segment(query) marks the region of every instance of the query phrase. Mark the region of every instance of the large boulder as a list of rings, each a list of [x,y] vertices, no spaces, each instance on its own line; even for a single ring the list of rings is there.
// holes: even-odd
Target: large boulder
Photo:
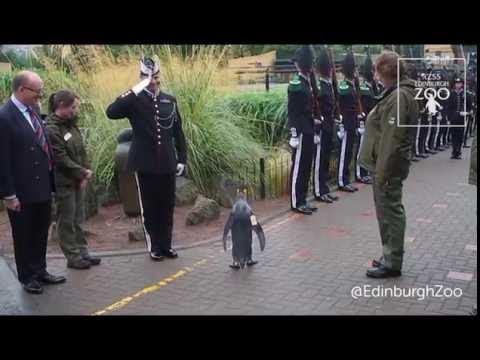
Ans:
[[[227,178],[221,177],[215,185],[216,191],[214,198],[221,206],[227,208],[231,208],[235,202],[237,198],[237,190],[241,188],[241,184],[240,183]]]
[[[209,221],[216,219],[220,216],[220,208],[218,203],[199,194],[196,201],[194,206],[187,215],[186,221],[186,225],[196,225],[204,222]]]
[[[176,180],[175,206],[181,206],[194,204],[195,201],[199,193],[198,189],[192,180],[187,179],[184,177],[178,177]]]
[[[133,230],[129,231],[128,236],[130,242],[134,242],[145,241],[145,234],[144,229],[142,225],[137,225]]]

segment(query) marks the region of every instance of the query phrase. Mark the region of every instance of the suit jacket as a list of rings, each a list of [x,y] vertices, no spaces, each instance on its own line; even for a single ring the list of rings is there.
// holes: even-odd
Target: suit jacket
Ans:
[[[175,97],[162,92],[155,97],[144,91],[136,95],[130,90],[118,98],[107,108],[106,113],[110,119],[128,118],[132,127],[133,133],[132,143],[130,148],[127,166],[128,170],[159,174],[167,174],[176,172],[177,163],[187,164],[187,146],[182,127],[181,117]]]
[[[0,198],[4,198],[15,194],[21,203],[33,203],[47,201],[51,199],[52,192],[55,192],[55,184],[53,172],[49,170],[49,165],[48,156],[42,148],[31,126],[20,111],[10,99],[0,109]],[[53,155],[50,144],[41,120],[40,121],[49,145],[50,153],[50,157],[53,162]],[[36,114],[40,120],[40,114]]]

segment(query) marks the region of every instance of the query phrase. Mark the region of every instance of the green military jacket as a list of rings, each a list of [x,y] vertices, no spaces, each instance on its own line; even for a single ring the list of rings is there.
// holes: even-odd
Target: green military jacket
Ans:
[[[47,133],[51,142],[54,155],[55,167],[55,176],[57,187],[72,187],[78,185],[79,182],[86,177],[86,169],[90,168],[87,158],[86,150],[82,138],[81,134],[77,126],[71,121],[66,121],[51,113],[47,118]]]
[[[411,143],[416,128],[401,126],[415,124],[418,116],[418,106],[415,100],[415,89],[413,81],[408,78],[399,83],[398,87],[385,91],[382,97],[368,115],[364,137],[359,156],[359,164],[374,174],[376,183],[383,187],[392,178],[397,177],[405,180],[409,174]]]

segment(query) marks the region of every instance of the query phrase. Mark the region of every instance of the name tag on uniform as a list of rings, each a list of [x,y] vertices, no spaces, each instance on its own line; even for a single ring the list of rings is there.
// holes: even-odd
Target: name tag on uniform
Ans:
[[[71,132],[70,134],[69,132],[64,135],[64,140],[67,141],[72,137]]]
[[[256,218],[256,216],[255,215],[251,215],[250,219],[251,221],[252,226],[256,226],[258,224]]]

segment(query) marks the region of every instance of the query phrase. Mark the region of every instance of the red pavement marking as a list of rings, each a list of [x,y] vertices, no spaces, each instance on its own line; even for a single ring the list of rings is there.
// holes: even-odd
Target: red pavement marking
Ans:
[[[351,234],[351,230],[338,226],[333,226],[329,228],[328,227],[327,231],[329,235],[330,236],[334,238],[343,238]]]
[[[374,211],[369,211],[361,213],[360,214],[361,216],[370,217],[374,216]]]
[[[311,249],[302,249],[292,254],[289,258],[289,260],[306,260],[312,257],[312,253]]]

